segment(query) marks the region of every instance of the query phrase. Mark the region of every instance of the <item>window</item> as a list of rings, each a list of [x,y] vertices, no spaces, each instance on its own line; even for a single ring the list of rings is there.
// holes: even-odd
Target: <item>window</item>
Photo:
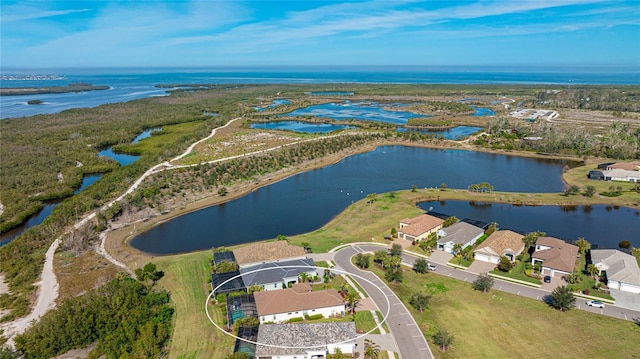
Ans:
[[[277,283],[274,283],[273,287],[276,288],[277,288]]]

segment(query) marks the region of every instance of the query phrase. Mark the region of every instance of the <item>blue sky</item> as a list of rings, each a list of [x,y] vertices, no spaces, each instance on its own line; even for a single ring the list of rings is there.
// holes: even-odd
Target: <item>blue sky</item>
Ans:
[[[0,4],[1,67],[17,67],[237,66],[292,65],[421,65],[436,66],[459,65],[504,66],[632,66],[640,69],[640,0],[626,1],[541,0],[457,1],[191,1],[21,1],[2,0]]]

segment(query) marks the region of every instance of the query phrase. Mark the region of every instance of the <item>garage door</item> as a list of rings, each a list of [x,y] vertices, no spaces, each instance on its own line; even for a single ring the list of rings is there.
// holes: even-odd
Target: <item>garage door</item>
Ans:
[[[484,254],[479,254],[479,253],[475,255],[475,259],[478,260],[486,262],[488,262],[496,264],[499,262],[499,258],[497,257]]]

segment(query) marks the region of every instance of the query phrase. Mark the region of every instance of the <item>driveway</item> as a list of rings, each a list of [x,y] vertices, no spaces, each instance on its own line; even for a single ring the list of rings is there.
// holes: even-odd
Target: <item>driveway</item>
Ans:
[[[481,273],[487,273],[495,268],[496,266],[495,264],[478,260],[476,260],[468,267],[467,271],[478,274]]]
[[[610,289],[610,293],[612,297],[616,300],[614,305],[626,308],[640,311],[640,294],[636,294],[624,291],[614,289]]]
[[[428,261],[434,263],[434,264],[447,265],[447,264],[453,257],[454,256],[450,253],[439,250],[435,250],[431,255]]]

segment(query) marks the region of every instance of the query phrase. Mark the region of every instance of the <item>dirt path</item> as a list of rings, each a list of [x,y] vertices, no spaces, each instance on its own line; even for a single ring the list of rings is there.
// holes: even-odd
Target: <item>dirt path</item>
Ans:
[[[31,313],[25,317],[19,318],[11,322],[3,323],[0,327],[4,332],[3,334],[7,339],[7,344],[13,347],[14,343],[13,340],[15,336],[24,332],[32,323],[36,321],[49,310],[55,308],[55,302],[58,296],[58,291],[59,285],[56,278],[53,266],[54,255],[61,241],[61,237],[58,237],[51,245],[46,253],[44,266],[42,272],[40,281],[34,284],[38,287],[37,294],[36,305]],[[148,170],[130,186],[128,190],[117,198],[101,207],[100,210],[106,209],[114,203],[121,200],[127,195],[131,193],[151,174],[175,167],[168,162],[165,162],[154,166]],[[105,246],[106,235],[103,231],[100,236],[101,241],[100,246],[96,246],[95,251],[104,257],[113,264],[125,270],[133,276],[134,272],[124,264],[118,261],[114,258],[106,251]],[[175,161],[189,154],[197,144],[209,139],[215,135],[219,129],[225,128],[234,122],[241,119],[240,117],[231,120],[223,126],[213,129],[209,136],[194,143],[182,154],[170,161]],[[91,220],[96,216],[97,211],[85,217],[74,225],[75,228],[80,228]],[[4,284],[4,277],[0,282],[5,286],[0,287],[3,293],[8,290]]]
[[[36,305],[31,313],[25,317],[19,318],[12,322],[4,323],[0,326],[4,331],[4,335],[8,340],[8,345],[13,346],[13,340],[15,336],[24,332],[35,321],[36,321],[49,310],[55,308],[55,301],[58,296],[58,284],[53,267],[54,256],[61,239],[57,238],[49,248],[46,254],[41,280],[34,284],[38,287]]]

